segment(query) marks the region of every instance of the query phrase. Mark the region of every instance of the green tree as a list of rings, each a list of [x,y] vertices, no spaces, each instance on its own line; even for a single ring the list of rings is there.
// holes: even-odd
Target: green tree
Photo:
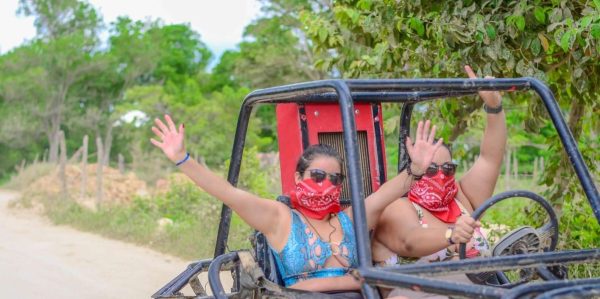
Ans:
[[[505,2],[501,1],[475,1],[471,0],[431,2],[424,1],[344,0],[334,2],[330,11],[304,11],[302,18],[307,27],[307,33],[319,51],[333,54],[317,63],[326,70],[337,70],[342,77],[464,77],[462,65],[469,64],[479,71],[479,75],[492,75],[498,77],[534,76],[544,81],[551,87],[565,115],[570,128],[593,174],[598,174],[597,163],[599,159],[598,139],[600,100],[599,96],[600,84],[600,1],[555,1],[529,0]],[[577,206],[582,199],[582,193],[565,153],[561,148],[556,133],[543,137],[544,144],[549,144],[549,163],[542,182],[550,187],[549,198],[560,212],[563,204]],[[446,140],[452,141],[460,135],[473,120],[481,105],[479,101],[447,101],[435,107],[450,123],[443,133]],[[529,132],[535,132],[548,125],[548,118],[540,101],[534,101],[528,106],[529,114],[523,124]],[[509,100],[517,104],[529,99],[525,96],[511,96]]]
[[[16,110],[23,111],[23,118],[14,119],[17,123],[44,132],[48,141],[49,149],[49,161],[56,162],[58,157],[58,133],[64,123],[68,108],[75,100],[72,95],[74,86],[81,77],[96,70],[99,66],[93,62],[92,57],[98,44],[96,33],[101,26],[101,19],[89,4],[76,1],[21,0],[20,12],[28,16],[36,16],[37,37],[34,41],[8,54],[11,58],[4,60],[3,71],[5,76],[0,82],[0,91],[5,101],[20,107]]]

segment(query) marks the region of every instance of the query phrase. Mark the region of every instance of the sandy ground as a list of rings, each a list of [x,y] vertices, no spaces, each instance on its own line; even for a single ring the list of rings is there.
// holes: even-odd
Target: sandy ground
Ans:
[[[7,208],[8,202],[18,197],[18,194],[0,190],[0,287],[0,298],[149,298],[156,291],[183,270],[189,262],[148,249],[118,241],[112,240],[64,226],[55,226],[46,219],[29,210]],[[192,294],[190,290],[183,289],[185,294]]]

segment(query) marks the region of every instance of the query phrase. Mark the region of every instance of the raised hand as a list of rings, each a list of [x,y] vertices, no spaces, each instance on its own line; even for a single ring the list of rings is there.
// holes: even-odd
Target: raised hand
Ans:
[[[151,129],[159,139],[160,137],[160,141],[153,139],[150,140],[152,144],[161,149],[166,156],[173,162],[181,161],[186,155],[184,143],[184,124],[180,125],[178,130],[169,115],[165,115],[166,126],[159,118],[155,119],[156,126]]]
[[[432,162],[436,152],[441,146],[444,140],[441,138],[436,142],[434,143],[435,134],[436,130],[436,126],[434,126],[430,129],[431,124],[428,119],[423,125],[423,121],[419,121],[415,137],[414,145],[410,137],[407,137],[406,144],[407,151],[411,160],[411,171],[415,174],[423,174]]]
[[[498,91],[479,91],[480,96],[488,107],[496,107],[500,106],[502,100],[501,95]],[[473,70],[472,69],[469,65],[465,65],[464,68],[470,79],[476,79],[477,77]],[[485,76],[486,80],[487,79],[495,78],[493,76]]]

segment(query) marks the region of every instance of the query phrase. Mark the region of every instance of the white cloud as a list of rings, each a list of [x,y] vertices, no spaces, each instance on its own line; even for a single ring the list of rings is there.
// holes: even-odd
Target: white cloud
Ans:
[[[4,53],[19,45],[35,36],[34,18],[28,17],[16,16],[16,12],[18,7],[18,0],[8,1],[4,0],[0,2],[0,53]]]

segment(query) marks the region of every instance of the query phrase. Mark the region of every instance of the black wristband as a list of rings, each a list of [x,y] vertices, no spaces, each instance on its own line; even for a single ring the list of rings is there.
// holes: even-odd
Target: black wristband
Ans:
[[[418,175],[413,173],[410,167],[410,162],[407,167],[407,171],[408,175],[412,176],[415,180],[420,180],[422,178],[424,174],[422,174]]]
[[[487,106],[484,102],[484,111],[489,114],[497,114],[504,110],[503,109],[502,105],[500,102],[499,106],[495,107],[491,107]]]

